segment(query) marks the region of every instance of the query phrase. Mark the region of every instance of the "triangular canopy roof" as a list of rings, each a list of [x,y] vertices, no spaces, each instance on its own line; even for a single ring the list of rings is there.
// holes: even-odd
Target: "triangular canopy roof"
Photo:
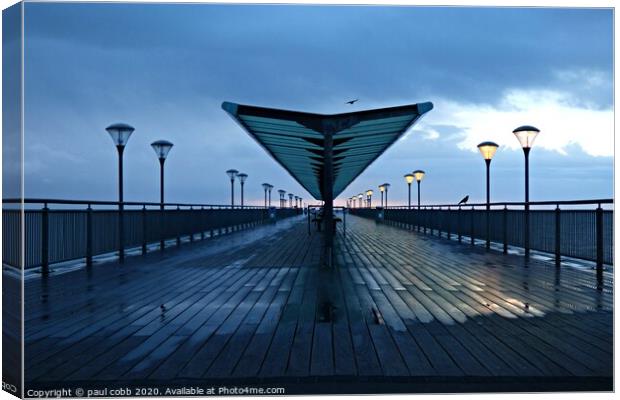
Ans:
[[[329,115],[265,108],[225,102],[221,105],[245,130],[317,200],[323,200],[323,188],[325,141],[325,133],[331,133],[333,138],[333,197],[337,196],[376,159],[412,126],[424,114],[432,109],[433,105],[429,102],[379,109]]]

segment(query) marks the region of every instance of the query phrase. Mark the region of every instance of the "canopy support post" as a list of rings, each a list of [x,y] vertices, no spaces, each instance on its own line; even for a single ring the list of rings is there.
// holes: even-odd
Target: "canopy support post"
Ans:
[[[334,228],[333,209],[333,136],[334,130],[330,123],[326,126],[324,132],[324,158],[323,181],[323,192],[324,208],[323,213],[324,229],[324,244],[323,265],[329,268],[333,267]]]

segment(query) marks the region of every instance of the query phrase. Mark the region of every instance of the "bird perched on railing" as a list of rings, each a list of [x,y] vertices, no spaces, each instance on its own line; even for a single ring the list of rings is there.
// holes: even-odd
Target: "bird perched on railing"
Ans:
[[[457,205],[467,204],[465,203],[467,203],[469,199],[469,195],[465,196]]]

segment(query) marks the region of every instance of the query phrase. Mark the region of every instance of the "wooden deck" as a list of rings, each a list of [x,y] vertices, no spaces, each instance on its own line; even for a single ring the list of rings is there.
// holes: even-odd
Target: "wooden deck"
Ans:
[[[346,239],[338,229],[336,267],[332,271],[319,268],[321,236],[315,232],[309,237],[303,216],[249,231],[240,232],[164,252],[129,258],[124,266],[110,264],[50,277],[48,281],[32,280],[26,283],[26,387],[148,385],[239,383],[287,387],[288,393],[433,391],[562,390],[574,389],[611,390],[613,362],[612,273],[605,272],[605,290],[596,290],[596,276],[590,269],[564,268],[558,271],[552,264],[533,260],[527,265],[522,257],[493,252],[348,216]]]

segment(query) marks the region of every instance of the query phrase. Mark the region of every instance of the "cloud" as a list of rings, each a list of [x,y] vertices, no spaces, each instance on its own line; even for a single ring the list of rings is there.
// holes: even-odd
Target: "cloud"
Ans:
[[[483,166],[475,146],[482,140],[496,140],[502,147],[493,168],[499,183],[494,186],[498,198],[513,199],[515,172],[500,172],[504,166],[521,166],[522,156],[511,130],[522,124],[533,124],[542,130],[532,162],[533,171],[543,159],[554,179],[531,183],[559,196],[581,197],[580,192],[606,197],[611,191],[612,158],[589,155],[611,155],[613,136],[613,9],[573,9],[442,7],[364,7],[95,4],[28,3],[25,49],[26,189],[27,196],[111,199],[116,192],[116,153],[103,128],[113,121],[125,121],[137,127],[125,154],[126,199],[153,200],[159,198],[157,162],[149,145],[155,139],[168,139],[176,144],[166,165],[166,197],[169,201],[227,203],[230,185],[223,171],[231,167],[250,173],[244,198],[263,203],[262,182],[270,182],[287,191],[305,194],[298,184],[219,108],[222,101],[325,113],[333,113],[433,101],[435,108],[354,183],[356,193],[386,180],[403,183],[402,174],[421,167],[429,173],[424,192],[438,201],[462,198],[465,192],[472,194]],[[606,180],[591,189],[575,185],[565,168],[578,167],[591,172],[594,165],[601,165],[591,174]],[[353,107],[344,103],[350,98],[361,98]],[[399,196],[396,184],[392,196]]]
[[[431,126],[422,122],[419,122],[411,129],[407,132],[403,138],[403,140],[412,138],[412,135],[420,134],[423,140],[438,140],[441,136],[440,129],[436,127]]]
[[[504,92],[497,105],[465,103],[442,99],[435,102],[435,109],[413,130],[423,133],[425,138],[437,138],[441,132],[440,126],[452,126],[458,130],[459,149],[475,151],[478,143],[489,140],[494,141],[502,147],[515,150],[519,149],[518,143],[511,133],[514,128],[523,125],[533,125],[540,129],[541,133],[536,140],[535,146],[567,155],[569,147],[576,144],[588,155],[598,157],[602,156],[609,157],[613,156],[613,135],[614,129],[613,109],[599,109],[579,103],[570,93],[556,90],[537,90],[511,89]]]
[[[571,84],[579,83],[588,89],[595,88],[604,89],[607,88],[608,90],[611,85],[611,81],[608,75],[602,71],[599,71],[587,69],[579,69],[577,70],[565,70],[555,71],[554,75],[559,80],[566,83]]]

